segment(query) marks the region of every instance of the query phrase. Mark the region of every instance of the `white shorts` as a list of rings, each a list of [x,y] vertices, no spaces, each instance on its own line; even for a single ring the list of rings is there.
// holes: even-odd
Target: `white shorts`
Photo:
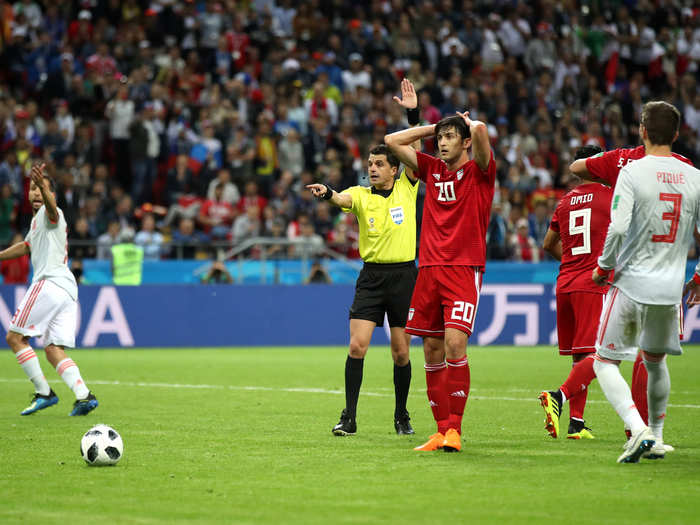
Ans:
[[[43,336],[45,346],[52,344],[71,348],[75,346],[75,334],[77,323],[77,302],[61,287],[48,280],[42,280],[32,284],[23,298],[10,323],[9,330],[30,337]]]
[[[679,342],[680,336],[679,305],[651,305],[639,303],[626,296],[619,288],[611,287],[607,295],[599,326],[596,349],[600,356],[613,360],[635,360],[639,348],[651,353],[664,353],[674,355],[683,354]]]

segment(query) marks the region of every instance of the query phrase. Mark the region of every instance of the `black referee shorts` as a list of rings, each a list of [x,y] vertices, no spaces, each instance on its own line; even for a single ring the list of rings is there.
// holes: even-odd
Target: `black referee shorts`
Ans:
[[[365,263],[356,283],[356,289],[353,303],[350,309],[350,319],[359,319],[373,321],[379,326],[383,325],[385,312],[387,314],[390,327],[405,327],[412,294],[418,272],[414,261],[403,263],[380,264],[372,263]]]

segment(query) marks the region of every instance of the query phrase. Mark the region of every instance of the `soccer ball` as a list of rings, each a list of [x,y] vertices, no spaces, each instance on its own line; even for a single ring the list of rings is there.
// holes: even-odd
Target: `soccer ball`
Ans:
[[[123,454],[123,442],[121,436],[112,428],[104,424],[98,424],[85,433],[81,440],[80,450],[83,458],[87,464],[93,466],[114,465],[120,460]]]

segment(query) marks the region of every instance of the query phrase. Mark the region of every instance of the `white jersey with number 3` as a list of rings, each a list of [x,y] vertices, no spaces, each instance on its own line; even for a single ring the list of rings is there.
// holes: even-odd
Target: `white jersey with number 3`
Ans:
[[[648,155],[622,168],[616,184],[611,207],[611,219],[602,255],[599,259],[599,266],[604,269],[615,269],[614,285],[635,301],[645,304],[666,305],[678,304],[682,298],[688,249],[699,218],[700,204],[700,171],[693,167],[672,157]]]
[[[56,222],[52,223],[46,213],[46,207],[42,206],[33,218],[25,240],[31,250],[31,261],[33,269],[33,283],[43,280],[50,281],[66,291],[73,300],[77,300],[77,285],[74,277],[67,265],[67,224],[62,211],[58,208],[58,218]]]

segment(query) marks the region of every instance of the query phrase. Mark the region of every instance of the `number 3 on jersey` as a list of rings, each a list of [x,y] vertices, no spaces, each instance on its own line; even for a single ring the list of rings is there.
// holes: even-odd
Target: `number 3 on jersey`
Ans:
[[[578,235],[582,235],[582,245],[571,248],[571,255],[578,255],[587,254],[591,253],[591,237],[590,233],[591,217],[591,208],[585,208],[583,209],[571,211],[569,215],[569,233],[571,236]]]
[[[652,235],[652,242],[657,242],[674,243],[675,241],[678,229],[681,210],[682,198],[682,194],[670,193],[659,193],[659,201],[665,201],[670,202],[674,205],[672,211],[662,213],[662,220],[667,221],[671,221],[669,233],[663,235],[657,234]]]
[[[435,184],[438,189],[438,195],[437,200],[442,202],[451,201],[455,201],[456,199],[454,187],[454,181],[447,181],[443,182],[436,182]]]

